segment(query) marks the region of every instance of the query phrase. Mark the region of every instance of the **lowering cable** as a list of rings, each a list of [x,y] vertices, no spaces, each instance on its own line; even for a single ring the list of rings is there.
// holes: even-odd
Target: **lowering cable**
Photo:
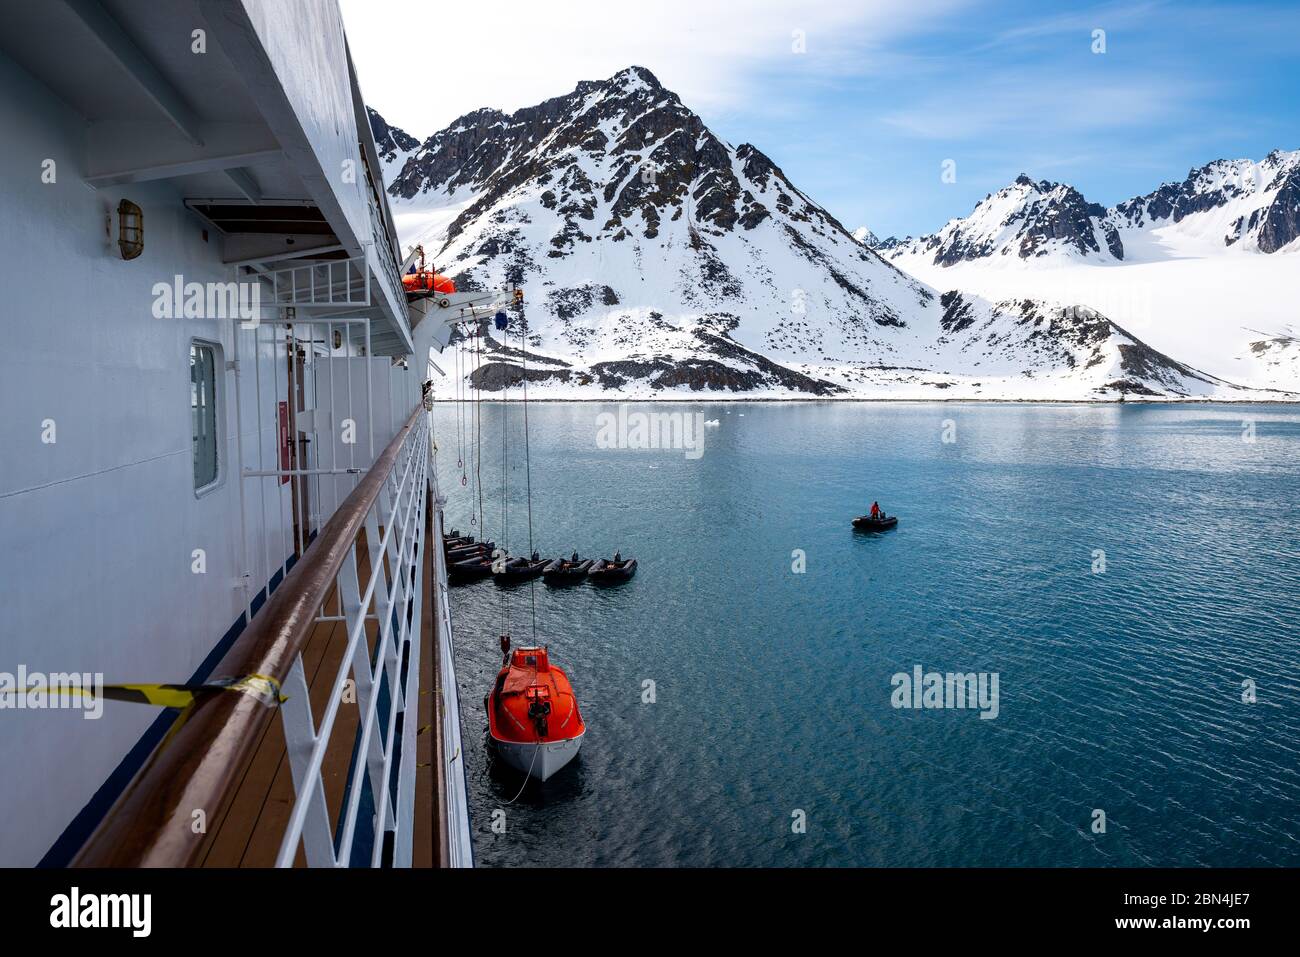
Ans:
[[[508,505],[507,497],[508,491],[508,387],[509,379],[508,375],[503,377],[501,416],[502,466],[501,532],[502,538],[503,557],[507,563],[510,559],[509,544]],[[502,589],[501,594],[502,634],[508,634],[509,589]]]
[[[480,330],[476,322],[474,333],[474,371],[471,376],[474,398],[473,416],[474,430],[475,485],[477,499],[478,521],[483,538],[486,539],[486,534],[483,524],[485,515],[484,511],[481,472],[482,422],[481,402],[482,403]]]
[[[454,358],[456,377],[454,396],[454,405],[457,429],[457,450],[458,456],[457,469],[461,471],[462,486],[465,484],[464,469],[464,445],[463,422],[463,374],[462,349],[458,341]]]
[[[528,410],[528,381],[527,358],[527,321],[521,298],[517,298],[520,318],[520,346],[522,357],[523,381],[523,401],[528,521],[529,551],[530,557],[534,553],[531,490],[530,436]],[[537,641],[536,596],[536,579],[530,579],[530,595],[533,644]]]

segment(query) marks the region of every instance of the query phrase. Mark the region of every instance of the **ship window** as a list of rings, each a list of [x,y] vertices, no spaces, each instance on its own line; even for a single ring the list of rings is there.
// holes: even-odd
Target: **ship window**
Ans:
[[[194,488],[200,490],[215,483],[218,476],[218,461],[216,373],[216,352],[214,346],[193,342],[190,351],[192,443]]]

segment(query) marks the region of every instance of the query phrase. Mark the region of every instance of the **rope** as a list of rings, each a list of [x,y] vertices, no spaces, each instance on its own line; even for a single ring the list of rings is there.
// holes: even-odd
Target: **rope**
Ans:
[[[501,521],[504,555],[509,559],[509,538],[507,493],[508,487],[508,444],[507,440],[508,420],[508,376],[504,376],[503,381],[501,419],[502,454],[502,490]],[[508,633],[509,588],[503,588],[501,595],[502,625],[501,634]]]
[[[531,563],[534,547],[531,490],[531,464],[528,409],[526,320],[521,306],[519,338],[522,356],[524,420],[529,553],[528,559]],[[508,391],[509,375],[504,378],[502,405],[502,532],[508,555],[508,508],[507,504],[508,462],[507,424],[508,420]],[[531,776],[538,755],[545,746],[545,742],[539,740],[534,749],[531,761],[518,792],[505,805],[514,804],[522,795]],[[536,614],[536,577],[529,579],[533,638],[535,644],[537,637]],[[508,589],[502,589],[502,635],[507,633],[506,625],[508,610]],[[503,367],[509,344],[508,321],[502,338]],[[571,702],[570,716],[574,710]]]
[[[462,485],[468,485],[469,434],[466,419],[468,412],[468,389],[465,382],[468,360],[464,350],[463,340],[460,344],[461,354],[462,379],[461,384],[461,401],[459,412],[464,436],[463,440],[464,462],[462,466]]]
[[[473,446],[469,453],[473,471],[473,488],[472,510],[475,515],[475,521],[480,524],[480,535],[485,538],[481,525],[481,487],[479,482],[480,472],[478,466],[481,441],[478,384],[477,340],[471,339],[469,361],[471,368],[469,378],[469,415]],[[471,330],[471,336],[476,334]]]
[[[458,456],[457,469],[462,471],[462,479],[464,479],[464,470],[463,402],[462,401],[464,388],[463,377],[462,350],[461,345],[458,341],[455,357],[456,383],[454,395],[457,426],[457,450]]]
[[[461,403],[459,410],[463,431],[463,445],[465,456],[465,461],[462,467],[462,477],[466,479],[467,485],[469,446],[469,431],[466,419],[468,412],[468,395],[469,389],[465,381],[468,376],[468,368],[469,362],[465,350],[464,342],[460,342],[462,375],[461,390]]]
[[[479,373],[481,369],[481,355],[479,330],[476,325],[475,331],[474,352],[475,371],[472,376],[471,382],[475,396],[473,417],[474,426],[475,485],[477,496],[478,519],[481,533],[486,540],[486,533],[483,524],[485,515],[484,511],[481,474],[482,420],[481,405],[482,400],[481,379]]]
[[[510,801],[505,802],[507,805],[512,804],[521,796],[528,782],[538,754],[545,745],[539,741],[538,745],[535,749],[533,755],[528,771],[525,775],[524,780],[517,794]]]
[[[521,304],[520,310],[521,320],[520,339],[523,373],[523,404],[525,432],[526,472],[528,519],[529,549],[530,560],[534,551],[533,538],[533,526],[531,492],[531,468],[528,411],[527,343],[525,335],[527,324]],[[536,577],[529,581],[533,640],[535,645],[537,638],[536,613]]]
[[[457,469],[461,468],[460,453],[460,422],[459,418],[460,372],[459,348],[453,358],[453,370],[454,374],[453,385],[453,392],[454,412],[456,416],[456,427],[457,431],[456,440],[456,447],[458,455]]]

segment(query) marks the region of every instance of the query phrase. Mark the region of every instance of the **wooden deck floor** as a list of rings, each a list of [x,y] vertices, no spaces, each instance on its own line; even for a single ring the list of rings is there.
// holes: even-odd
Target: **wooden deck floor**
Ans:
[[[293,783],[280,719],[271,722],[245,771],[234,799],[222,820],[211,822],[212,837],[202,867],[272,867],[293,806]],[[436,866],[439,828],[435,825],[437,802],[433,761],[437,731],[434,720],[435,636],[426,623],[431,622],[438,589],[431,587],[431,549],[426,547],[423,562],[425,607],[420,626],[420,693],[414,729],[408,724],[407,733],[416,733],[416,782],[413,866]],[[313,718],[319,724],[348,641],[345,622],[317,622],[303,653]],[[346,806],[349,771],[359,723],[359,707],[355,702],[342,704],[323,760],[322,773],[327,806],[337,831]],[[367,621],[366,630],[372,658],[378,633],[378,621]],[[368,583],[367,562],[357,561],[363,593]],[[325,605],[328,614],[337,614],[337,599],[332,589]],[[362,809],[357,824],[358,833],[369,824]],[[305,866],[305,857],[300,846],[295,866]],[[364,535],[358,546],[358,556],[365,555]]]

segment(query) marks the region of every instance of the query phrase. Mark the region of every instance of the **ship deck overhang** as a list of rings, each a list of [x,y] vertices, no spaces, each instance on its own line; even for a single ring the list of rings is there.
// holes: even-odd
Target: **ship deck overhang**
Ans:
[[[399,247],[391,214],[378,175],[378,160],[337,7],[331,4],[278,3],[271,0],[52,0],[40,3],[5,3],[0,49],[84,119],[84,149],[78,173],[91,189],[116,191],[135,183],[166,182],[203,224],[217,233],[225,263],[246,276],[258,272],[256,264],[289,258],[306,259],[315,248],[322,259],[363,259],[370,274],[367,308],[351,311],[371,319],[374,351],[403,356],[413,349],[409,316],[397,269]]]

